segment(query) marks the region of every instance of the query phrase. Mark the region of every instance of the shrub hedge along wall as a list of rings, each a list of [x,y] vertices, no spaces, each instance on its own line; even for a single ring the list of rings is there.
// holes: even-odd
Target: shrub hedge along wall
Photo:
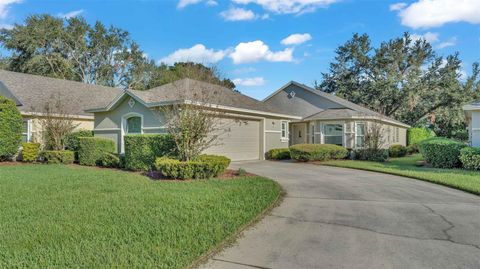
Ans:
[[[299,161],[325,161],[333,159],[345,159],[348,155],[348,150],[340,146],[328,144],[298,144],[290,147],[290,154],[292,159]]]
[[[78,139],[79,143],[78,156],[79,164],[84,165],[91,166],[95,166],[101,160],[105,152],[111,153],[115,153],[115,142],[109,139],[96,137],[81,137]]]
[[[22,161],[27,162],[33,162],[37,160],[39,156],[40,143],[22,143]]]
[[[435,137],[436,135],[433,131],[425,128],[415,127],[416,128],[412,128],[408,129],[407,134],[407,139],[408,145],[413,145],[425,140],[431,138]]]
[[[73,151],[65,150],[56,151],[52,150],[49,150],[41,152],[40,156],[43,160],[45,162],[49,164],[72,164],[74,161],[74,153]]]
[[[461,150],[460,155],[460,159],[464,168],[466,169],[475,170],[480,170],[480,148],[466,147]]]
[[[167,134],[144,134],[140,135],[128,135],[124,137],[125,155],[125,168],[132,170],[142,170],[147,171],[153,169],[155,165],[155,161],[158,157],[174,155],[175,143],[171,136]]]
[[[93,137],[93,131],[89,130],[79,130],[74,132],[73,132],[66,136],[65,141],[65,146],[67,150],[78,152],[79,148],[79,138],[82,137]]]
[[[400,145],[391,145],[389,149],[389,156],[393,158],[403,157],[406,156],[407,152],[407,147]]]
[[[272,160],[281,160],[290,159],[291,157],[289,148],[275,148],[277,149],[272,149],[267,152],[266,154],[266,158]]]
[[[195,160],[182,162],[178,160],[165,157],[157,158],[155,162],[155,168],[165,176],[170,178],[179,179],[207,179],[217,177],[224,172],[230,163],[230,159],[224,156],[208,155],[201,155]]]
[[[443,138],[433,138],[422,141],[418,144],[420,153],[422,154],[426,162],[430,164],[434,167],[441,168],[453,168],[461,166],[460,153],[463,148],[468,147],[464,143],[449,139]]]
[[[385,149],[376,149],[366,148],[364,149],[358,149],[354,151],[354,155],[355,159],[360,160],[378,162],[384,162],[388,159],[389,155],[389,150]]]
[[[0,95],[0,161],[9,159],[15,155],[18,151],[21,141],[21,137],[23,124],[23,120],[21,115],[17,107],[15,102]]]

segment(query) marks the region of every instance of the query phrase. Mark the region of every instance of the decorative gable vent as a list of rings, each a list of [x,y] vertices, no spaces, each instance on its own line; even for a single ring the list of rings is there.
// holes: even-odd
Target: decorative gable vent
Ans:
[[[296,94],[294,91],[291,91],[288,95],[289,98],[294,98]]]
[[[132,108],[133,108],[135,104],[135,100],[132,98],[130,98],[130,100],[128,102],[129,107]]]

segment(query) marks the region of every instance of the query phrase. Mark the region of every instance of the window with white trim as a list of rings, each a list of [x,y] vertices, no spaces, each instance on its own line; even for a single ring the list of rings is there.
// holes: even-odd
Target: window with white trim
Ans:
[[[357,123],[356,122],[355,137],[355,147],[358,148],[363,148],[365,143],[365,123],[361,122]]]
[[[399,128],[397,127],[395,128],[396,132],[395,133],[396,137],[395,138],[397,143],[401,142],[400,141],[400,139]]]
[[[288,122],[286,121],[282,121],[281,124],[281,139],[288,139]]]
[[[324,124],[324,143],[327,144],[331,144],[343,146],[343,124]]]
[[[22,142],[30,142],[31,139],[30,120],[25,120],[23,121],[22,134]]]
[[[142,121],[141,117],[137,116],[133,116],[126,119],[126,126],[125,133],[128,134],[140,134],[142,131]]]

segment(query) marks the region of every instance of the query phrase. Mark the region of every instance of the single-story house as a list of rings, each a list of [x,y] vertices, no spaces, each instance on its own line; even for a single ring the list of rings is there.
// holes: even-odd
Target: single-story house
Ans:
[[[94,114],[85,112],[88,107],[106,105],[113,99],[124,91],[116,88],[93,85],[72,81],[22,73],[0,70],[0,95],[4,96],[15,101],[24,121],[23,142],[41,142],[42,138],[41,131],[40,119],[45,116],[45,106],[50,103],[53,115],[58,114],[59,117],[67,117],[77,125],[77,129],[82,129],[93,130],[94,126]],[[59,107],[62,111],[55,111],[56,107],[55,102],[61,103],[63,107]],[[68,114],[63,111],[67,110]]]
[[[476,147],[480,147],[480,101],[478,101],[464,106],[463,109],[465,112],[466,117],[468,124],[469,141],[472,146]]]
[[[124,136],[128,134],[145,134],[166,133],[165,120],[161,107],[179,103],[200,103],[196,98],[206,91],[213,93],[210,103],[215,109],[222,112],[222,121],[229,125],[229,131],[222,135],[220,143],[205,152],[224,155],[234,160],[254,160],[263,159],[266,152],[274,148],[283,148],[300,143],[337,144],[349,149],[363,148],[365,130],[374,122],[381,125],[385,148],[395,144],[406,145],[406,130],[410,126],[333,95],[319,91],[293,81],[288,83],[262,101],[257,100],[224,87],[190,79],[184,79],[145,91],[125,90],[33,75],[0,70],[0,94],[15,101],[25,120],[24,141],[39,141],[41,131],[38,122],[42,117],[42,108],[49,102],[60,100],[62,104],[68,108],[68,115],[62,115],[78,123],[78,128],[93,130],[96,136],[109,138],[116,141],[118,153],[124,153]]]

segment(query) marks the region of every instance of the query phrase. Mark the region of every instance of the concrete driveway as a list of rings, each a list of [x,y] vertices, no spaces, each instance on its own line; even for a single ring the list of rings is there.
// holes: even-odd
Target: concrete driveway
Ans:
[[[474,195],[417,180],[377,173],[299,163],[261,161],[256,162],[232,163],[233,168],[243,167],[248,171],[277,180],[287,190],[287,195],[282,204],[276,208],[258,224],[244,232],[235,244],[214,257],[200,268],[222,268],[237,269],[260,268],[283,268],[287,269],[306,268],[449,268],[480,268],[480,198]]]

